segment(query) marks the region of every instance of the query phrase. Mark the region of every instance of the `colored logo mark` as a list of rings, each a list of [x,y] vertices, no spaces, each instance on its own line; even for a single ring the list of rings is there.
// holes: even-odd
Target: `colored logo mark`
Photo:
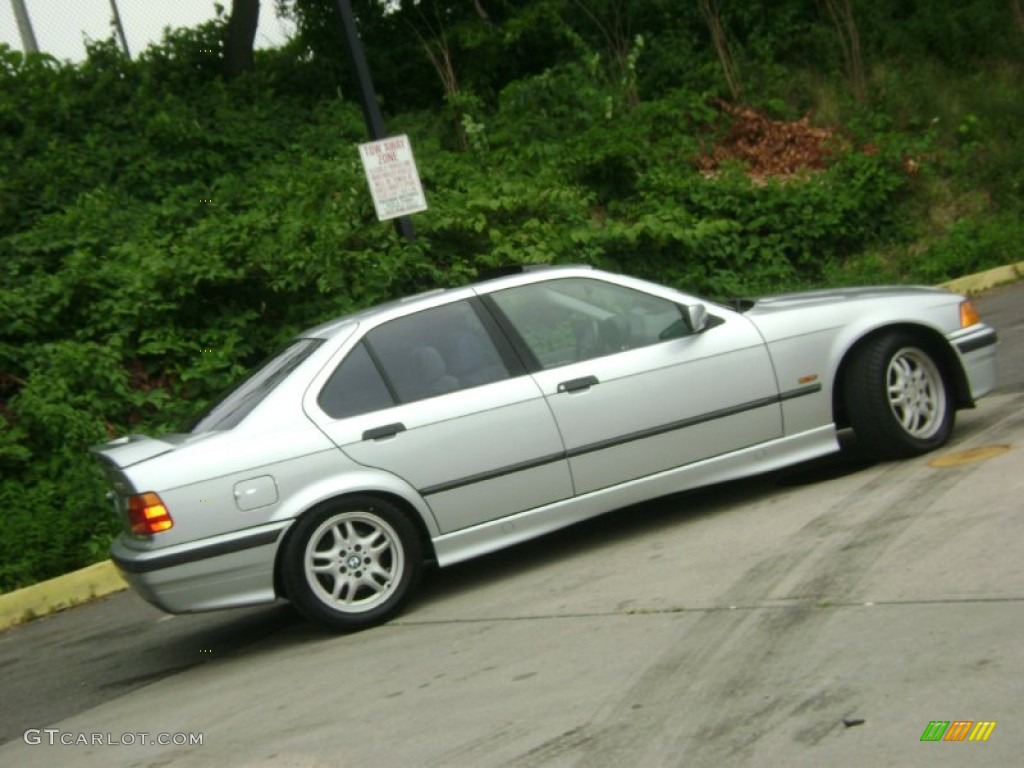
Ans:
[[[920,741],[934,742],[939,741],[987,741],[991,735],[997,723],[996,721],[930,721],[921,737]]]

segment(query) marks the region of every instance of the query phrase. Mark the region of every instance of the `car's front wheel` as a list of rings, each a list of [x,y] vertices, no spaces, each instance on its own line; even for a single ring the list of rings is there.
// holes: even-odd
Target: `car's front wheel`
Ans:
[[[874,457],[881,459],[903,458],[922,454],[943,445],[949,438],[953,428],[955,411],[947,379],[935,358],[921,341],[906,333],[891,333],[870,341],[855,353],[848,367],[844,391],[847,414],[859,445]]]
[[[415,527],[401,509],[381,499],[359,496],[332,502],[298,519],[285,546],[281,574],[287,596],[302,614],[312,620],[340,630],[357,630],[387,621],[403,607],[418,581],[422,566],[422,548]]]

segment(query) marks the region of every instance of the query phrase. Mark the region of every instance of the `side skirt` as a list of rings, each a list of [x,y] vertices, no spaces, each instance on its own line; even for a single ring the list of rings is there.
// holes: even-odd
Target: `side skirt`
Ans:
[[[510,546],[622,507],[673,493],[763,473],[839,451],[835,425],[829,425],[630,481],[622,484],[526,511],[437,537],[432,540],[439,565],[443,567]]]

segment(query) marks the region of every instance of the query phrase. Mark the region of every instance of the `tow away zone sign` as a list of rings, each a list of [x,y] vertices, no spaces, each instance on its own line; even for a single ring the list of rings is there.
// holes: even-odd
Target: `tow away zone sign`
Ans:
[[[399,135],[359,145],[360,154],[374,203],[378,219],[382,221],[425,210],[427,206],[411,147],[407,135]]]

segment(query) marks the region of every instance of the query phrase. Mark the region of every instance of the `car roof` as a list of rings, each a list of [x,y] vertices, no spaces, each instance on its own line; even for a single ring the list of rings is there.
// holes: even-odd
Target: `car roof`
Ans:
[[[299,338],[312,338],[329,339],[348,326],[362,322],[400,316],[482,293],[488,293],[501,288],[581,273],[604,274],[585,265],[515,265],[484,273],[478,280],[466,285],[449,288],[438,288],[375,305],[331,320],[308,329],[299,334]]]

